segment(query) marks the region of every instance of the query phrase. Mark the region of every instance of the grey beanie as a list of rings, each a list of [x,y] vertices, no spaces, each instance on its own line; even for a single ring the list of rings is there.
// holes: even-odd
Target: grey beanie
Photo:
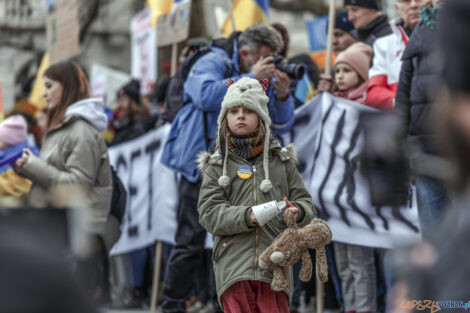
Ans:
[[[268,104],[269,100],[262,86],[258,80],[247,77],[244,77],[229,86],[226,94],[222,102],[222,107],[218,119],[218,136],[221,136],[221,124],[225,117],[227,110],[234,107],[243,106],[256,112],[264,124],[266,132],[265,137],[263,153],[263,168],[265,173],[265,177],[260,186],[261,192],[267,192],[273,187],[269,178],[269,154],[270,130],[271,120],[269,115]],[[227,175],[227,167],[226,169],[228,150],[228,141],[225,137],[225,148],[226,150],[223,167],[223,173],[221,177],[219,177],[218,182],[221,187],[227,187],[230,183],[230,179]],[[220,137],[218,142],[221,142]]]

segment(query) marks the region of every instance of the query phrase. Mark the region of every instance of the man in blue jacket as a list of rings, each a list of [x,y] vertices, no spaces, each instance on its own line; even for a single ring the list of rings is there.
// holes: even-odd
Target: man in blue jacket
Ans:
[[[162,163],[182,175],[180,186],[180,205],[178,211],[178,227],[175,240],[176,244],[172,252],[166,272],[162,308],[163,312],[185,312],[185,299],[191,295],[195,274],[197,273],[204,247],[206,231],[199,225],[197,207],[200,185],[200,173],[196,162],[198,154],[202,151],[210,150],[216,138],[217,120],[223,98],[227,90],[225,82],[229,77],[235,81],[245,76],[261,80],[267,79],[271,82],[266,94],[270,97],[269,108],[273,130],[277,134],[288,132],[294,123],[294,104],[289,92],[290,78],[284,73],[276,69],[270,54],[276,54],[283,44],[280,34],[272,28],[260,24],[249,27],[242,33],[234,33],[227,39],[214,41],[210,51],[195,62],[184,85],[184,105],[174,119],[162,156]]]

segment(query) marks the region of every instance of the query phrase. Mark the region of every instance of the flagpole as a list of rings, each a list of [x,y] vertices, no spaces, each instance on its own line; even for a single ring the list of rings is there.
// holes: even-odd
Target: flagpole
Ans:
[[[233,8],[233,0],[226,0],[226,3],[228,11],[229,12],[232,26],[232,31],[234,31],[236,30],[235,17],[234,19]]]
[[[332,43],[333,35],[335,20],[335,0],[329,0],[329,18],[328,31],[327,44],[326,55],[325,74],[331,75],[331,70],[332,48]],[[316,272],[316,313],[323,313],[323,295],[324,293],[323,284],[320,280]]]
[[[154,267],[154,273],[152,290],[150,311],[151,313],[155,313],[157,301],[159,290],[160,275],[161,267],[162,251],[163,245],[161,241],[157,241],[156,244],[155,258]]]
[[[330,0],[329,7],[329,16],[328,33],[327,42],[326,59],[325,70],[325,74],[331,74],[331,70],[332,50],[332,43],[333,35],[335,20],[335,0]],[[320,312],[316,311],[318,312],[316,313],[322,313]]]

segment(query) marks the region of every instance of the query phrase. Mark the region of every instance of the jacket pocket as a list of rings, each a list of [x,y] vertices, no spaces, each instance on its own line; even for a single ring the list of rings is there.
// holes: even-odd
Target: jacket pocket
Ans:
[[[218,261],[225,254],[228,249],[230,245],[229,241],[227,240],[229,236],[226,236],[222,237],[214,237],[213,253],[212,257],[213,261]]]

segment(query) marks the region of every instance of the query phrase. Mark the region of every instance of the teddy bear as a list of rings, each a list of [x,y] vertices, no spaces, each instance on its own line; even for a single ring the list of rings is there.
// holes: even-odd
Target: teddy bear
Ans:
[[[274,265],[273,272],[273,279],[271,285],[272,290],[278,291],[286,288],[288,283],[284,268],[295,264],[299,258],[302,258],[302,264],[299,278],[305,282],[311,280],[312,270],[312,262],[309,253],[307,249],[316,249],[316,268],[319,279],[323,283],[328,280],[328,268],[325,247],[332,239],[332,234],[330,229],[326,222],[320,219],[315,219],[309,224],[300,229],[296,222],[296,216],[285,209],[283,217],[286,223],[287,227],[260,256],[259,261],[260,268],[268,268]]]

